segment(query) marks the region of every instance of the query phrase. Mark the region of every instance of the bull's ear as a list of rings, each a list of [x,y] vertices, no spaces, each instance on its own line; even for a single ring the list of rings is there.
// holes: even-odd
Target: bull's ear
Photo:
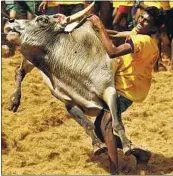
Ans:
[[[33,13],[33,17],[35,18],[39,15],[34,14]]]
[[[10,24],[11,23],[14,23],[15,19],[13,18],[9,19]]]
[[[64,31],[67,32],[72,32],[79,24],[79,22],[74,22],[72,23],[71,23],[65,26],[65,27]]]

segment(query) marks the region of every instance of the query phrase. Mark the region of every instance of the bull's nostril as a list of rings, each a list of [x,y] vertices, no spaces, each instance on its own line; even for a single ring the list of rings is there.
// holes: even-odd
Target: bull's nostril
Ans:
[[[12,18],[8,20],[10,21],[8,22],[12,23],[16,20],[13,18]]]
[[[5,27],[4,29],[4,33],[7,34],[12,30],[11,27]]]

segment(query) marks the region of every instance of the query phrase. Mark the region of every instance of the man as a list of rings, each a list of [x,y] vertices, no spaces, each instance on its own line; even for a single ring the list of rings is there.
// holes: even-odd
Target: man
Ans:
[[[152,38],[157,32],[162,23],[163,18],[159,10],[155,7],[147,7],[139,19],[136,26],[132,31],[122,32],[116,35],[123,35],[127,36],[125,43],[117,47],[113,43],[111,39],[110,39],[106,30],[101,22],[97,16],[93,16],[89,19],[92,23],[99,31],[101,40],[107,52],[111,58],[115,58],[115,62],[117,62],[117,68],[115,74],[115,86],[117,90],[118,94],[117,101],[118,107],[118,116],[121,123],[121,113],[125,111],[133,102],[142,102],[146,97],[149,91],[151,83],[152,75],[152,71],[155,63],[159,56],[159,52],[156,41]],[[139,150],[141,149],[132,145],[131,147],[131,151],[133,154],[133,150]],[[150,156],[150,152],[146,150],[147,160],[149,160]]]

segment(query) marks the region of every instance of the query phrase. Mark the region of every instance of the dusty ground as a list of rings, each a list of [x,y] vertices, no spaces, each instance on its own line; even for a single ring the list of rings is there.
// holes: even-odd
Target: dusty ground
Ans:
[[[22,93],[21,105],[17,113],[8,112],[8,102],[14,86],[14,70],[20,62],[21,58],[18,54],[8,59],[2,58],[2,173],[5,174],[77,174],[109,174],[109,165],[107,156],[103,154],[95,159],[91,154],[92,148],[90,138],[86,135],[84,131],[67,113],[64,109],[63,104],[51,96],[49,91],[43,82],[39,73],[35,68],[25,79],[22,86]],[[147,171],[148,174],[173,174],[173,73],[168,71],[154,74],[151,90],[146,100],[141,104],[134,104],[124,115],[124,121],[128,136],[135,144],[144,146],[152,152],[152,156]],[[121,152],[119,152],[120,169],[122,174],[135,174],[135,161],[133,157],[124,158]]]

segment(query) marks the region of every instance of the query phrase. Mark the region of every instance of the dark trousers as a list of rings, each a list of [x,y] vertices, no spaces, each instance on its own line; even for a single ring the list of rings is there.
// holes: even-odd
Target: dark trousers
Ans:
[[[101,21],[102,21],[106,28],[112,29],[112,14],[113,10],[112,3],[111,3],[108,1],[96,1],[94,11],[95,14],[100,17]]]
[[[122,123],[123,126],[122,120],[121,117],[121,113],[127,110],[129,106],[130,107],[131,106],[133,102],[125,97],[121,95],[118,95],[117,100],[117,104],[118,114],[119,122]],[[103,141],[104,141],[101,130],[100,126],[101,126],[102,117],[103,117],[105,113],[104,109],[97,117],[94,123],[95,125],[95,132],[102,142]],[[117,136],[117,144],[118,148],[122,148],[121,142],[119,138]],[[112,121],[112,118],[108,119],[111,121]]]
[[[48,7],[45,12],[46,15],[53,15],[59,13],[59,6],[55,6],[53,7]]]
[[[121,116],[121,113],[127,110],[129,106],[130,107],[131,106],[133,102],[125,97],[121,95],[118,95],[117,100],[118,116]]]
[[[48,7],[46,10],[45,14],[48,15],[53,15],[59,13],[63,14],[67,16],[74,14],[84,9],[84,5],[82,4],[75,4],[73,5],[60,5],[52,7]]]
[[[84,9],[84,5],[82,4],[73,4],[75,5],[71,4],[73,5],[60,5],[59,9],[59,13],[61,13],[67,16],[74,14]]]

